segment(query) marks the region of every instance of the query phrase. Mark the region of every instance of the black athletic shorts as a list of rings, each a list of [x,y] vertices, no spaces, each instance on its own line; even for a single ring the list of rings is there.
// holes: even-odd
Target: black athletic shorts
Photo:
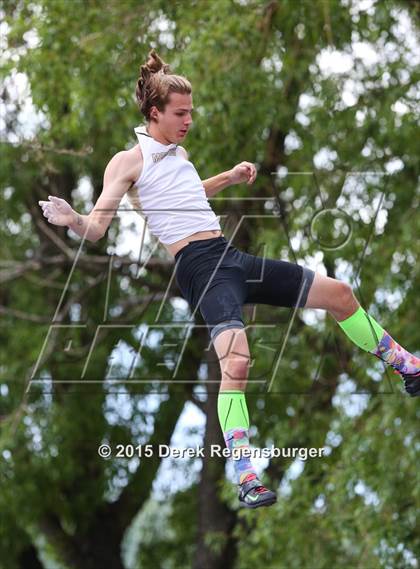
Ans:
[[[192,241],[175,254],[175,278],[183,296],[188,302],[192,311],[193,321],[195,313],[199,309],[212,339],[223,330],[231,328],[245,327],[242,314],[242,304],[265,304],[284,307],[304,307],[315,275],[314,271],[294,263],[254,256],[238,250],[226,240],[224,236],[214,238]]]

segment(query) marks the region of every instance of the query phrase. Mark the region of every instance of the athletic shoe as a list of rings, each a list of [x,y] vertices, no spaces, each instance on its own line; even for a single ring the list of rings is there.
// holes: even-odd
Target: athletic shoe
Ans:
[[[420,396],[420,371],[414,374],[406,374],[397,372],[403,379],[404,383],[404,387],[407,393],[412,397]]]
[[[402,378],[404,383],[404,387],[406,391],[411,397],[420,396],[420,371],[416,373],[412,374],[403,373],[397,369],[393,368],[393,373],[394,373]],[[382,359],[375,354],[374,354],[378,359]]]
[[[277,497],[275,493],[269,490],[262,485],[261,481],[257,478],[255,474],[248,474],[244,481],[238,485],[239,489],[239,501],[242,502],[245,507],[250,508],[255,508],[263,506],[269,506],[273,504],[277,501]]]

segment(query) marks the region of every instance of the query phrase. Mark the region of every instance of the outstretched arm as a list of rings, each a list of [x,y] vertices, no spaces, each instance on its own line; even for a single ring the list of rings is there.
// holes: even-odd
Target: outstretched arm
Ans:
[[[67,226],[80,236],[94,242],[103,237],[111,222],[122,198],[132,183],[130,178],[126,160],[126,152],[122,151],[113,156],[105,169],[103,190],[91,212],[87,215],[82,215],[73,210],[64,199],[49,195],[49,201],[39,201],[39,205],[42,207],[44,215],[52,225]]]
[[[222,173],[203,181],[203,185],[205,189],[207,197],[211,197],[223,189],[229,186],[245,182],[250,185],[255,181],[256,175],[256,170],[255,165],[249,162],[241,162],[230,170]]]
[[[230,176],[230,171],[226,171],[221,173],[217,175],[202,181],[205,191],[207,197],[212,197],[220,191],[231,185]]]
[[[202,181],[207,197],[212,197],[220,191],[229,186],[245,182],[249,185],[255,181],[257,173],[256,170],[255,165],[249,162],[244,161],[236,165],[230,170],[221,173],[217,175]],[[181,146],[179,146],[185,158],[188,159],[188,152]]]

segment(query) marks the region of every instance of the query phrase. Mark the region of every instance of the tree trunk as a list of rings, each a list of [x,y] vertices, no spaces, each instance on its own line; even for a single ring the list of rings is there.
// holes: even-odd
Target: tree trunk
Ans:
[[[226,504],[222,502],[219,496],[219,484],[225,475],[225,459],[210,456],[210,445],[217,444],[224,448],[225,444],[219,422],[217,411],[217,397],[220,384],[207,382],[207,389],[208,396],[204,407],[207,417],[204,441],[205,455],[198,491],[199,491],[198,529],[197,546],[193,561],[193,569],[228,569],[233,566],[237,553],[237,540],[231,535],[237,520],[236,512],[229,509]],[[214,381],[220,378],[220,366],[214,350],[207,352],[208,376],[208,381]],[[217,546],[211,547],[210,542],[216,542]]]
[[[18,563],[19,569],[44,569],[44,567],[39,560],[38,555],[36,548],[32,544],[22,551],[19,557]]]

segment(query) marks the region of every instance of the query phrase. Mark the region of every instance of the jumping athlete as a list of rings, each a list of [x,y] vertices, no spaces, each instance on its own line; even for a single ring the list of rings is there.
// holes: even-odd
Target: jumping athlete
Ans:
[[[241,162],[228,171],[202,181],[181,144],[192,125],[193,104],[191,83],[184,77],[172,74],[170,67],[151,49],[146,64],[142,65],[136,89],[136,98],[147,123],[134,129],[139,143],[130,150],[117,152],[105,168],[103,190],[90,215],[80,215],[63,199],[49,195],[49,201],[40,201],[44,216],[54,225],[67,226],[80,235],[94,242],[104,236],[124,195],[143,212],[151,231],[174,257],[177,284],[194,313],[199,308],[220,363],[222,377],[218,398],[218,416],[226,444],[236,457],[249,447],[249,418],[245,395],[250,356],[242,313],[243,304],[264,304],[283,307],[301,307],[327,310],[352,342],[391,366],[403,378],[406,391],[412,396],[420,396],[420,359],[403,348],[359,304],[349,284],[323,275],[308,268],[282,260],[264,259],[238,250],[226,240],[208,198],[230,185],[245,183],[252,184],[256,177],[256,166],[249,162]],[[249,457],[241,456],[233,461],[239,490],[239,499],[244,506],[251,508],[272,505],[276,500],[276,494],[265,487],[259,479]]]

